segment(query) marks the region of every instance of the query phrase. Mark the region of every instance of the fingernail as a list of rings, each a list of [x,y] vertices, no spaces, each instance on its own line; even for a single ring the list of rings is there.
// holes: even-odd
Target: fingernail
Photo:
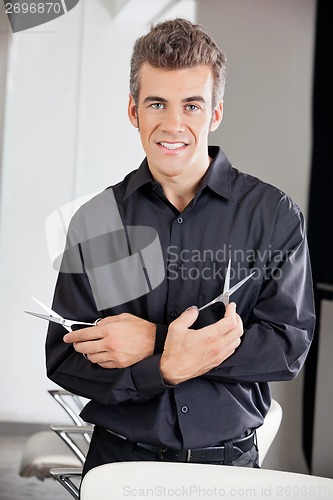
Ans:
[[[189,307],[185,310],[187,311],[193,309],[199,310],[198,309],[198,307],[194,305]]]

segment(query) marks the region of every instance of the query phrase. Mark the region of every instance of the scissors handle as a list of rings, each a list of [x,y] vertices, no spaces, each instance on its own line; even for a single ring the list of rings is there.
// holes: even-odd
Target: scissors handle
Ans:
[[[94,323],[88,322],[84,322],[73,320],[63,319],[59,322],[64,326],[66,326],[71,327],[75,325],[95,326],[96,326],[98,320],[97,319]]]
[[[245,283],[256,273],[254,272],[253,272],[240,281],[235,285],[233,287],[229,288],[229,284],[226,284],[228,285],[224,287],[223,293],[208,303],[198,309],[198,311],[200,311],[218,302],[222,302],[225,306],[226,307],[229,303],[229,297]],[[230,264],[230,260],[229,263],[226,281],[227,283],[229,282]]]

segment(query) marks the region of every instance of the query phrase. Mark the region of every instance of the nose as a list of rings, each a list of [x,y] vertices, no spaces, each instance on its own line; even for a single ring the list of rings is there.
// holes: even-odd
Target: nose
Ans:
[[[163,132],[173,135],[183,131],[185,126],[184,125],[183,118],[181,110],[177,109],[170,108],[165,110],[165,112],[163,116],[162,127]]]

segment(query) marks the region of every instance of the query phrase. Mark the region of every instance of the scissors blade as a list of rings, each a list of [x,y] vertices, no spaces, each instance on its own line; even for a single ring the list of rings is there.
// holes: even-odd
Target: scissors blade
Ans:
[[[61,317],[56,317],[48,315],[46,315],[29,311],[23,311],[26,313],[37,317],[43,319],[60,324],[63,326],[67,325],[66,324],[66,320]]]
[[[37,299],[31,296],[32,299],[42,307],[47,313],[53,317],[61,318],[61,316],[53,310],[47,306],[45,305]]]
[[[228,294],[229,297],[231,295],[237,290],[247,281],[256,273],[254,272],[251,273],[251,274],[247,276],[239,282],[229,289]]]
[[[225,278],[224,286],[223,290],[222,297],[227,297],[228,292],[229,292],[230,285],[230,281],[231,263],[231,259],[229,259],[228,265]]]

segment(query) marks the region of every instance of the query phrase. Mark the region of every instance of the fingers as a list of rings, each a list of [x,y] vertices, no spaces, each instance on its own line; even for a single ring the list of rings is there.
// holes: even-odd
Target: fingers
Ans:
[[[101,329],[99,326],[92,326],[94,327],[89,327],[70,332],[64,335],[63,339],[65,343],[72,343],[89,341],[98,340],[102,338]]]
[[[190,328],[196,320],[199,314],[199,310],[196,306],[192,306],[187,309],[175,320],[174,320],[172,324],[178,328],[182,330],[184,330]]]
[[[226,308],[224,317],[219,320],[215,323],[213,323],[202,328],[201,331],[214,336],[228,336],[231,341],[243,335],[243,325],[242,321],[240,317],[236,311],[236,303],[230,303]]]
[[[225,315],[224,320],[228,320],[230,328],[227,334],[228,338],[231,343],[231,347],[235,350],[239,346],[241,342],[241,338],[244,332],[243,325],[242,321],[240,317],[236,312],[236,304],[232,303],[227,306]]]
[[[91,341],[74,342],[73,345],[74,349],[79,353],[88,355],[89,354],[94,354],[102,352],[104,352],[103,346],[98,340],[89,342]]]

